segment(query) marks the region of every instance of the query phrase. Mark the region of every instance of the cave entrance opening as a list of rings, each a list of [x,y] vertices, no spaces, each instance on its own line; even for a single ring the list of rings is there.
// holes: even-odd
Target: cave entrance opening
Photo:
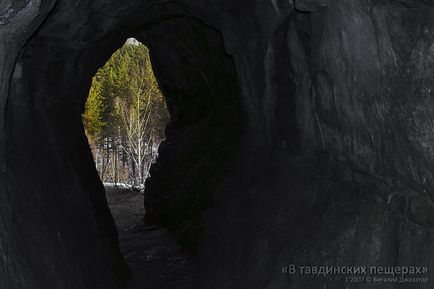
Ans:
[[[165,137],[164,131],[169,119],[169,114],[164,97],[160,90],[152,68],[148,48],[134,38],[129,38],[121,48],[114,52],[105,65],[98,70],[92,81],[83,116],[85,131],[94,157],[96,168],[106,187],[119,187],[128,188],[143,192],[146,179],[149,175],[150,166],[155,162],[158,155],[158,147]]]
[[[105,188],[107,201],[118,231],[121,250],[133,274],[130,288],[166,288],[170,283],[177,288],[189,288],[191,281],[190,275],[193,261],[181,253],[176,242],[164,228],[155,226],[148,226],[145,221],[144,192],[146,179],[150,176],[151,165],[157,161],[159,144],[165,139],[165,128],[170,118],[165,99],[160,89],[153,71],[148,47],[134,38],[128,38],[122,47],[115,51],[108,60],[97,72],[93,78],[82,117],[85,131],[94,159],[96,169]]]
[[[244,97],[239,89],[237,68],[231,56],[236,52],[230,44],[227,50],[219,30],[197,18],[180,3],[129,3],[94,3],[85,5],[64,1],[47,14],[41,13],[41,19],[33,22],[30,30],[24,29],[10,35],[11,45],[6,45],[5,88],[8,93],[4,95],[4,148],[6,153],[4,177],[5,187],[2,216],[8,238],[4,240],[11,258],[3,267],[9,268],[0,287],[41,288],[120,288],[127,276],[125,258],[135,273],[131,260],[157,260],[165,249],[126,251],[134,243],[138,245],[147,243],[130,234],[118,232],[108,205],[105,191],[95,165],[88,139],[85,134],[82,116],[93,77],[115,51],[123,45],[128,36],[132,36],[149,46],[153,66],[170,110],[171,119],[166,131],[167,140],[160,146],[158,160],[152,167],[151,176],[146,182],[146,219],[147,223],[167,227],[189,254],[199,253],[215,233],[212,221],[205,219],[205,211],[213,209],[214,196],[226,182],[224,176],[232,174],[231,164],[243,138],[242,123],[248,114],[241,110]],[[171,270],[184,260],[172,257],[169,264],[160,263],[165,275],[172,275]],[[120,170],[114,170],[113,178],[107,182],[123,183]],[[138,288],[193,288],[193,286],[144,286]],[[161,231],[153,230],[151,234],[143,234],[137,237],[144,238],[162,236]],[[148,280],[159,275],[142,269],[142,276]],[[111,174],[108,166],[103,179]],[[144,210],[142,201],[134,203]],[[19,279],[12,272],[21,272]],[[155,264],[146,263],[156,271]],[[98,156],[97,163],[101,164],[102,157]]]

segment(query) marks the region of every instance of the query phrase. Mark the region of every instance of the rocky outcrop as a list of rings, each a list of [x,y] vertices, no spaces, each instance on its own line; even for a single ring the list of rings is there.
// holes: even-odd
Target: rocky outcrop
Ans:
[[[227,162],[233,152],[233,147],[237,142],[240,131],[239,108],[235,70],[230,57],[226,54],[219,34],[199,21],[186,18],[174,18],[154,27],[138,38],[148,45],[152,52],[153,66],[160,81],[160,86],[166,97],[171,113],[171,121],[166,130],[167,141],[161,145],[159,161],[152,167],[151,176],[147,181],[145,207],[147,208],[146,221],[161,223],[171,228],[176,234],[183,248],[189,252],[195,253],[201,230],[200,222],[203,211],[211,206],[213,193],[227,167]],[[186,39],[185,35],[193,35]]]
[[[289,276],[281,269],[291,263],[301,266],[433,266],[433,181],[434,106],[433,99],[433,4],[429,0],[329,1],[147,1],[28,1],[0,3],[0,107],[3,102],[0,136],[3,149],[0,201],[0,287],[27,289],[42,288],[121,288],[128,273],[118,251],[116,232],[91,157],[80,118],[92,75],[127,37],[134,36],[149,46],[159,83],[167,99],[172,116],[158,162],[152,170],[146,193],[149,220],[169,225],[188,249],[194,250],[199,241],[198,255],[202,270],[198,285],[200,289],[345,288],[343,275],[323,277],[297,274]],[[389,283],[386,288],[430,288],[423,283],[407,284]],[[364,288],[376,288],[371,284],[363,284]],[[424,277],[433,278],[431,270]]]

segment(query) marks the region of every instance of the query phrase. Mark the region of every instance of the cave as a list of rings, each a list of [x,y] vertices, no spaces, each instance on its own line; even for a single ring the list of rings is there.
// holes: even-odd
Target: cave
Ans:
[[[0,252],[0,289],[91,289],[126,288],[131,273],[119,249],[118,234],[94,163],[81,118],[93,75],[130,36],[148,46],[155,74],[172,116],[145,190],[146,222],[165,226],[184,250],[197,258],[199,268],[193,289],[249,289],[432,288],[434,251],[434,99],[433,95],[434,33],[434,4],[428,0],[332,0],[259,1],[111,0],[5,0],[0,3]],[[384,281],[384,270],[390,275],[391,270],[406,282]],[[356,277],[377,278],[378,283],[357,283]]]

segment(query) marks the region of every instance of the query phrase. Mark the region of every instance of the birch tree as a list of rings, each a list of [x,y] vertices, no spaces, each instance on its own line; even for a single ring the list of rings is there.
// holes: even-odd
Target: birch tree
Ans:
[[[163,96],[159,89],[157,81],[153,73],[148,50],[145,46],[137,42],[130,41],[117,51],[113,55],[106,64],[98,72],[94,79],[83,119],[87,131],[92,132],[88,136],[90,141],[96,144],[94,155],[102,180],[116,182],[120,179],[125,182],[125,171],[128,176],[128,182],[138,188],[142,189],[152,163],[155,159],[154,150],[164,138],[164,128],[168,121],[169,116]]]

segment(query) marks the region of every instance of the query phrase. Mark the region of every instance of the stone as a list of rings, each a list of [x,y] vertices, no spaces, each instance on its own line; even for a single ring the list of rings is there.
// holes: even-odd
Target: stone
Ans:
[[[329,4],[330,0],[296,0],[295,3],[295,8],[300,11],[305,12],[320,12],[325,10]]]
[[[345,276],[339,274],[330,278],[296,275],[289,278],[281,269],[290,264],[302,266],[433,266],[434,246],[432,206],[434,179],[433,17],[434,7],[430,0],[326,1],[224,1],[170,1],[58,0],[54,1],[6,1],[1,3],[0,48],[0,156],[2,167],[0,182],[0,289],[99,289],[124,288],[129,273],[119,249],[117,234],[84,132],[81,117],[92,76],[127,38],[135,37],[149,47],[156,76],[167,101],[172,118],[145,191],[146,220],[168,226],[186,251],[197,254],[201,269],[197,289],[344,288]],[[430,269],[424,276],[433,279],[434,275]],[[364,288],[375,288],[375,284],[364,284]],[[12,77],[19,69],[22,77]],[[414,288],[429,288],[420,283]]]

